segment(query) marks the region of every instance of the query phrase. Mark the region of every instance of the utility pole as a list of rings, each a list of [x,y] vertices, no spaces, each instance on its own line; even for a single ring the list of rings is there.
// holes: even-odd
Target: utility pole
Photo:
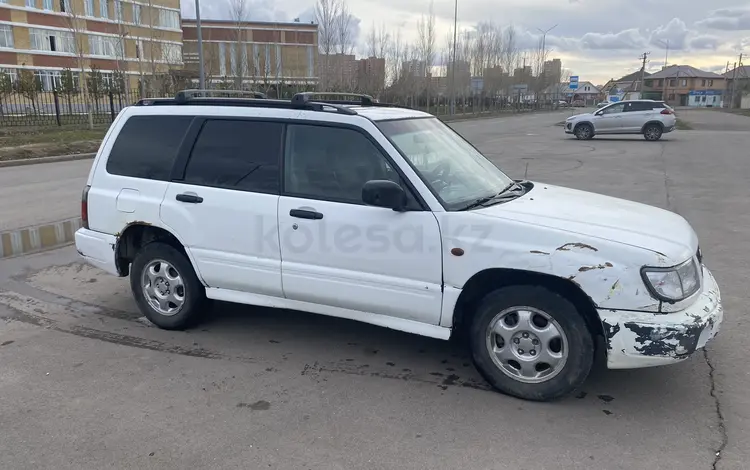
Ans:
[[[456,95],[455,84],[455,80],[456,60],[457,56],[456,52],[457,46],[457,6],[458,0],[455,0],[454,13],[453,49],[452,58],[451,85],[451,106],[450,113],[451,115],[455,114],[455,103]]]
[[[739,56],[739,60],[734,67],[731,87],[730,101],[729,104],[729,109],[733,109],[735,99],[736,83],[738,69],[742,66],[742,61],[743,55],[741,52]]]
[[[650,54],[650,52],[645,52],[638,58],[642,60],[641,79],[641,95],[643,95],[644,82],[645,76],[645,67],[648,57]],[[640,97],[643,98],[643,96]]]
[[[199,1],[201,0],[195,0],[196,18],[196,26],[198,42],[198,50],[199,72],[199,89],[205,89],[205,77],[203,55],[203,48],[201,26],[200,6]]]

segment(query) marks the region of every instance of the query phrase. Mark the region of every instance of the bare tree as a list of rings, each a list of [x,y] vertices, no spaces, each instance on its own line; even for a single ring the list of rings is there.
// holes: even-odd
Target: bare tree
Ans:
[[[315,6],[315,17],[318,24],[319,51],[321,56],[319,62],[319,80],[321,88],[324,90],[328,89],[330,78],[330,55],[334,52],[338,37],[337,34],[337,23],[340,12],[341,5],[340,0],[319,0]]]
[[[86,109],[89,129],[93,129],[93,115],[89,99],[88,87],[86,73],[86,61],[85,54],[88,49],[86,29],[85,21],[82,17],[82,12],[78,11],[78,7],[84,4],[73,1],[66,0],[62,1],[65,7],[65,23],[70,35],[62,41],[64,43],[69,42],[75,55],[76,67],[79,77],[79,81]],[[67,46],[63,45],[63,48]]]
[[[386,82],[392,86],[398,83],[402,76],[403,58],[402,54],[403,46],[401,38],[400,28],[396,32],[390,40],[386,52]]]
[[[369,57],[385,58],[390,42],[390,36],[384,24],[383,24],[377,29],[373,21],[373,25],[367,37],[367,53]]]
[[[433,65],[436,53],[435,46],[435,25],[434,4],[431,0],[427,16],[422,15],[417,24],[418,34],[418,52],[420,60],[423,62],[426,79],[426,93],[427,107],[428,113],[430,108],[430,70]]]
[[[249,10],[246,0],[230,0],[230,14],[233,24],[233,42],[230,47],[230,53],[231,73],[234,78],[234,85],[235,89],[242,89],[243,83],[248,70],[247,41],[247,29],[245,24],[248,18]]]

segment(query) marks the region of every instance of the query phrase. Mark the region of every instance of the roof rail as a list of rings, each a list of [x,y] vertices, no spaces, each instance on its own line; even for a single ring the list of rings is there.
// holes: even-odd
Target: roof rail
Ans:
[[[200,89],[188,89],[177,92],[174,99],[178,102],[183,102],[191,99],[198,98],[232,97],[243,98],[265,99],[268,97],[264,93],[256,91],[234,90],[222,90]]]
[[[302,92],[294,95],[292,99],[292,104],[301,104],[315,101],[313,102],[347,105],[375,106],[378,101],[371,96],[363,94],[340,92]],[[354,98],[358,98],[358,100],[350,100],[340,99],[345,97]],[[326,99],[322,97],[332,97],[335,99]]]

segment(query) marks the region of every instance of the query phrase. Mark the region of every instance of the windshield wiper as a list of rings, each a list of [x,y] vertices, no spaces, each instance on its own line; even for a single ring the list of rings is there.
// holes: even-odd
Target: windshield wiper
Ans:
[[[485,196],[477,199],[458,210],[463,211],[470,210],[478,207],[487,206],[504,201],[522,196],[526,192],[524,186],[514,181],[500,192],[490,196]],[[491,202],[493,204],[487,204]]]

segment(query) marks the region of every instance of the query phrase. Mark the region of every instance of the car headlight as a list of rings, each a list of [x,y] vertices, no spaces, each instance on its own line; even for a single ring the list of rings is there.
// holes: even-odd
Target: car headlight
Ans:
[[[643,267],[641,271],[644,282],[654,296],[661,300],[669,302],[675,302],[683,300],[689,297],[699,290],[700,286],[700,278],[698,266],[692,258],[687,261],[676,266],[668,268]]]

